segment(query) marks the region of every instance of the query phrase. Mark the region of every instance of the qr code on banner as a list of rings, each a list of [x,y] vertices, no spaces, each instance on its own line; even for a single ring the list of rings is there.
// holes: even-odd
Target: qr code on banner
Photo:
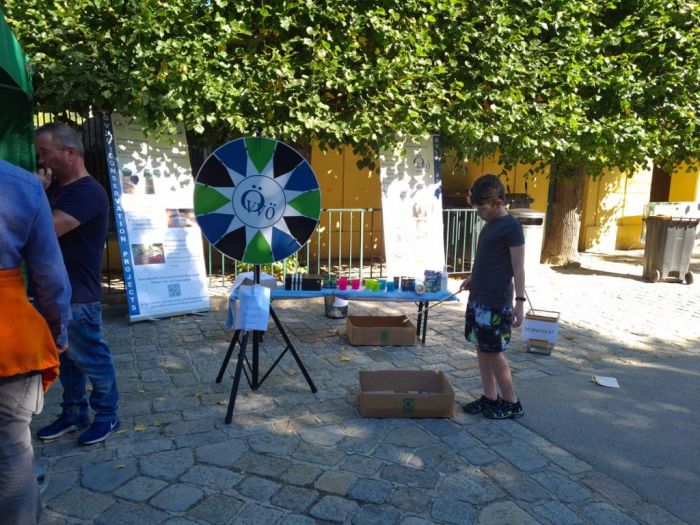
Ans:
[[[169,284],[168,287],[168,294],[170,298],[176,297],[180,297],[181,295],[181,288],[180,284]]]

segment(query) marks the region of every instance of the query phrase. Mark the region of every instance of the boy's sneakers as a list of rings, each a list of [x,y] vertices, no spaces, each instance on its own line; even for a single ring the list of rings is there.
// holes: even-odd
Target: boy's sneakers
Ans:
[[[52,440],[62,436],[67,433],[72,432],[89,425],[89,421],[79,421],[77,422],[68,418],[63,413],[53,423],[39,430],[37,434],[37,437],[42,440]]]
[[[472,402],[466,404],[461,407],[467,414],[471,414],[473,415],[482,413],[489,409],[498,405],[501,400],[500,394],[495,401],[488,398],[483,394],[479,399]]]
[[[499,399],[495,405],[485,407],[483,412],[486,417],[492,419],[503,419],[520,417],[524,415],[524,411],[520,401],[519,400],[514,403],[509,402],[503,399]]]
[[[91,445],[103,441],[113,432],[119,429],[120,425],[120,419],[116,418],[111,421],[94,421],[86,432],[79,436],[78,441],[79,445]]]

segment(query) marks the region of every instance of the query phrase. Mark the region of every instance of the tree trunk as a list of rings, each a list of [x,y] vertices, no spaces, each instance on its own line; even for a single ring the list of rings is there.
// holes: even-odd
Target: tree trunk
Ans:
[[[559,265],[573,265],[579,263],[578,242],[580,229],[585,177],[584,168],[580,165],[573,165],[562,162],[552,162],[551,180],[555,185],[548,230],[546,234],[541,261],[546,264]]]

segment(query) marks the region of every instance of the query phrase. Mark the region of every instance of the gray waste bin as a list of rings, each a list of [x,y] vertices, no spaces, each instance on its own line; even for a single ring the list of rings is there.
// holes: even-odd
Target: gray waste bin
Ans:
[[[540,263],[544,232],[544,225],[545,213],[529,209],[518,208],[509,209],[509,213],[521,223],[525,239],[525,269],[526,273],[538,268]]]
[[[325,313],[326,317],[336,319],[341,319],[347,317],[348,305],[347,307],[348,301],[341,299],[337,298],[332,295],[324,295],[324,301]]]
[[[646,231],[644,255],[644,278],[652,282],[668,279],[672,279],[690,284],[693,280],[693,276],[689,269],[697,228],[700,219],[676,218],[665,216],[652,216],[644,219],[646,224]]]

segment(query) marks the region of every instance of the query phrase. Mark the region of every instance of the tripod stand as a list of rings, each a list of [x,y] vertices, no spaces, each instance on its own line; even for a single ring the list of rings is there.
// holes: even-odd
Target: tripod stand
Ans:
[[[216,379],[216,383],[221,383],[224,374],[236,345],[239,344],[239,352],[225,421],[227,424],[231,422],[242,372],[245,376],[246,380],[253,391],[257,390],[264,382],[286,353],[290,351],[312,392],[316,393],[317,389],[273,308],[270,303],[269,312],[286,345],[284,349],[274,362],[261,378],[259,368],[259,345],[262,340],[263,331],[236,329]],[[260,265],[254,265],[254,284],[260,284]],[[248,342],[252,333],[252,364],[248,359],[246,353]]]

